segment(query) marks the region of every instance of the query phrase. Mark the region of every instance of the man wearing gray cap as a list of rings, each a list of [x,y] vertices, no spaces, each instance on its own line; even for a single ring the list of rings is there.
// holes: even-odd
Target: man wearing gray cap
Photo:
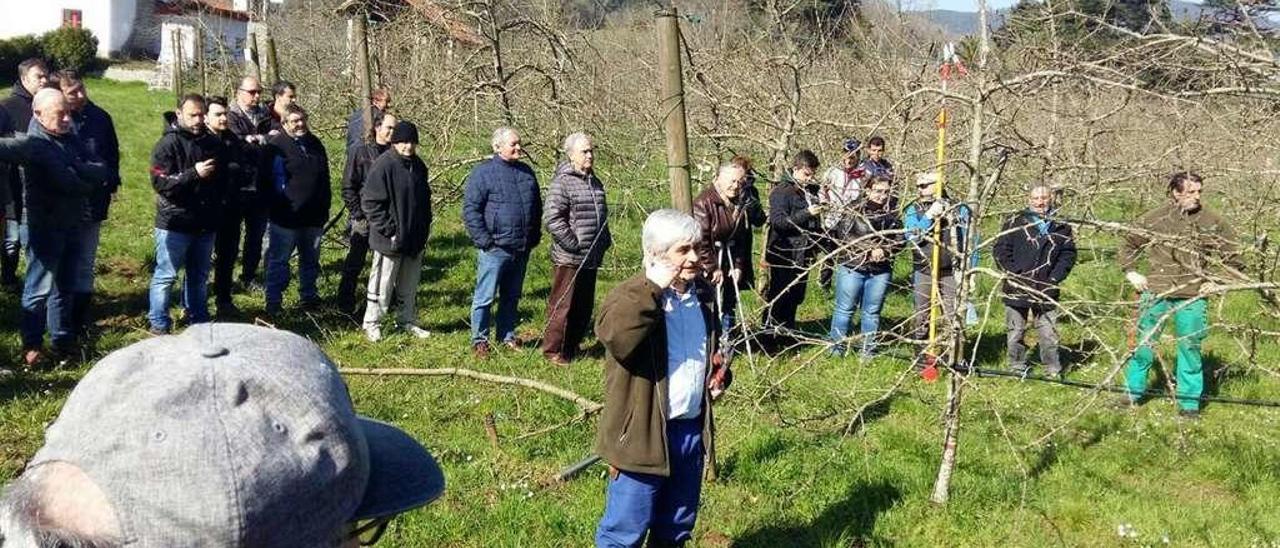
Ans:
[[[110,354],[92,368],[74,390],[21,477],[6,487],[0,502],[0,543],[6,546],[271,547],[347,546],[376,537],[393,516],[430,503],[443,492],[444,480],[437,463],[418,442],[391,425],[357,416],[335,366],[316,345],[292,333],[243,324],[198,324],[179,335],[146,339]]]

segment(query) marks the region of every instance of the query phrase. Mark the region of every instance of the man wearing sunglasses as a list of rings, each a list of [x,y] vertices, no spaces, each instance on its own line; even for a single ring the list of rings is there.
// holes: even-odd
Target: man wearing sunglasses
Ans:
[[[258,181],[257,166],[271,130],[271,116],[261,103],[262,86],[257,78],[247,77],[240,82],[235,101],[227,111],[230,130],[245,142],[243,150],[246,157],[244,181]],[[268,221],[267,200],[259,198],[260,192],[256,184],[247,184],[240,189],[239,196],[244,225],[240,280],[241,286],[247,288],[261,288],[256,279],[258,268],[261,263],[264,237]]]
[[[22,476],[8,485],[0,499],[0,544],[17,546],[322,547],[367,545],[376,541],[393,517],[434,501],[444,491],[444,476],[434,459],[415,439],[391,425],[356,415],[346,387],[334,365],[315,344],[293,333],[243,324],[202,324],[177,335],[148,339],[112,353],[94,366],[72,393]]]

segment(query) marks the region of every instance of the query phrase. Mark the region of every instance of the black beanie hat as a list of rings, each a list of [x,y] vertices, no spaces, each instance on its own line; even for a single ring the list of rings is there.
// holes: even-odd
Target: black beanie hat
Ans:
[[[412,123],[407,121],[400,121],[395,126],[391,135],[390,143],[408,143],[419,144],[418,128]]]

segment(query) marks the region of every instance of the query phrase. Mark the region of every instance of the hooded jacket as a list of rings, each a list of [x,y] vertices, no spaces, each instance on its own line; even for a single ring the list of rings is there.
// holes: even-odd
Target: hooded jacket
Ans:
[[[347,208],[349,217],[354,221],[366,219],[361,203],[362,189],[372,164],[383,153],[389,149],[389,145],[382,145],[375,143],[358,143],[348,156],[344,173],[341,191],[342,198]]]
[[[498,247],[513,253],[522,253],[532,250],[540,243],[541,235],[542,201],[536,177],[529,165],[519,161],[507,161],[496,155],[474,167],[466,180],[462,212],[464,225],[475,247],[483,251]]]
[[[0,140],[0,161],[22,165],[26,174],[33,180],[42,183],[31,187],[25,201],[30,213],[27,220],[31,230],[52,229],[72,229],[81,226],[89,195],[97,188],[106,185],[110,176],[108,169],[93,156],[74,133],[58,136],[49,133],[37,123],[24,136]]]
[[[552,240],[551,255],[554,264],[565,266],[581,266],[585,268],[600,268],[605,251],[613,244],[608,224],[608,209],[605,191],[601,182],[595,175],[578,171],[567,161],[558,166],[548,191],[543,223]]]
[[[183,233],[211,232],[217,227],[229,169],[217,161],[214,172],[207,178],[200,178],[195,168],[197,163],[218,157],[222,146],[218,139],[206,132],[195,134],[176,125],[169,125],[153,150],[151,160],[151,181],[156,194],[156,228]]]
[[[425,163],[417,156],[404,157],[392,149],[388,149],[375,160],[370,168],[361,191],[361,203],[363,212],[369,223],[369,247],[386,256],[413,256],[423,253],[433,218],[428,173]]]
[[[820,219],[808,211],[810,204],[816,202],[816,197],[811,196],[806,189],[801,188],[789,174],[781,179],[770,193],[768,219],[769,229],[766,242],[766,262],[772,266],[799,268],[807,268],[812,254],[813,239],[820,229]]]
[[[327,220],[331,203],[330,175],[326,150],[320,140],[309,132],[295,139],[283,133],[272,136],[263,152],[268,160],[270,183],[270,218],[272,223],[287,228],[322,227]]]
[[[99,222],[106,220],[112,196],[120,188],[121,180],[119,173],[120,163],[120,151],[118,139],[112,118],[109,113],[88,100],[82,110],[72,114],[72,120],[75,131],[90,153],[102,161],[110,172],[107,185],[96,187],[88,202],[85,214],[88,222]]]
[[[1059,295],[1059,284],[1068,276],[1074,265],[1077,252],[1072,230],[1069,225],[1052,219],[1045,219],[1031,211],[1024,211],[1012,217],[1005,222],[993,249],[994,260],[1008,275],[1003,283],[1004,303],[1013,307],[1041,310],[1052,309]]]

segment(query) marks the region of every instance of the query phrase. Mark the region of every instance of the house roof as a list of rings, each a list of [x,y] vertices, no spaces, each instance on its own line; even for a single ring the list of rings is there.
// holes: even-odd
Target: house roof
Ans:
[[[247,21],[251,18],[247,12],[234,9],[231,0],[154,0],[155,4],[154,13],[165,15],[188,15],[194,13],[206,13],[230,19],[242,21]]]
[[[376,19],[389,20],[406,8],[412,8],[425,18],[427,22],[448,34],[455,42],[469,46],[478,47],[484,44],[482,37],[455,13],[434,0],[346,0],[336,9],[338,13],[346,15],[363,9]]]

